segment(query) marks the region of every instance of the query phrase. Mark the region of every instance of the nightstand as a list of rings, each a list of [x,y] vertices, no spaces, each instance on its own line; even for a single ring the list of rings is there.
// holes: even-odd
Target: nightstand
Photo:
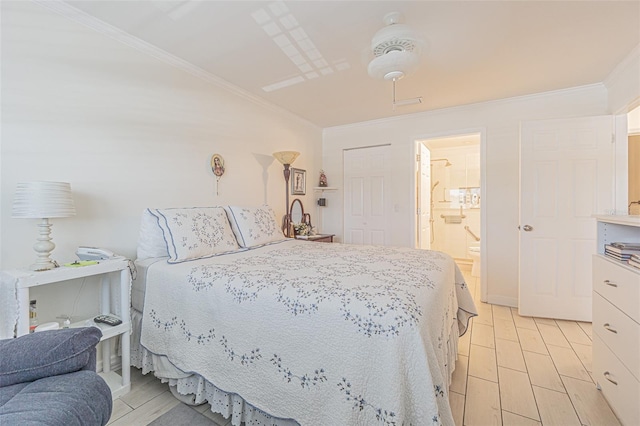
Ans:
[[[320,242],[331,243],[333,242],[333,238],[336,234],[316,234],[318,235],[308,236],[297,236],[294,238],[298,239],[311,241],[316,242]]]
[[[110,387],[114,399],[130,391],[130,334],[131,330],[130,313],[130,292],[131,278],[129,270],[129,261],[124,258],[101,260],[98,264],[80,267],[67,267],[63,266],[52,270],[41,271],[13,270],[5,273],[14,279],[18,306],[17,336],[29,334],[29,288],[76,279],[97,276],[101,276],[101,293],[100,314],[119,314],[123,323],[114,327],[103,324],[94,324],[90,318],[73,323],[70,327],[81,327],[91,325],[98,326],[102,331],[102,361],[103,368],[100,374]],[[121,376],[111,370],[110,361],[111,357],[110,344],[106,340],[121,335]],[[111,281],[119,283],[119,293],[116,297],[118,306],[111,306]]]

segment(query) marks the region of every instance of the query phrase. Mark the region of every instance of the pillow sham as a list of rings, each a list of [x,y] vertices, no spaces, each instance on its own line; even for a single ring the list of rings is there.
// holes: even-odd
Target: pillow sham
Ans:
[[[151,210],[151,213],[158,217],[158,223],[163,233],[169,257],[168,263],[178,263],[186,261],[205,258],[236,251],[239,247],[231,227],[225,210],[221,207],[205,207],[203,208],[179,208]]]
[[[141,260],[151,258],[165,257],[169,256],[167,249],[167,245],[164,238],[162,230],[159,225],[157,216],[151,213],[150,209],[145,209],[142,214],[137,249],[137,259]]]
[[[265,205],[258,207],[248,207],[228,206],[226,209],[229,216],[229,222],[240,246],[245,248],[249,248],[274,242],[281,241],[285,239],[284,235],[277,222],[275,214],[270,206]]]

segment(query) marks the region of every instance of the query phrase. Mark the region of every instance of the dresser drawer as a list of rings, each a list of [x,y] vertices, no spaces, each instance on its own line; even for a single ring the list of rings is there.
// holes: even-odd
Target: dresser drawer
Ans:
[[[593,290],[598,293],[633,319],[640,324],[640,270],[636,272],[625,267],[621,264],[605,258],[600,255],[595,255],[593,259]]]
[[[631,372],[640,381],[640,326],[597,293],[594,293],[593,300],[593,330],[609,348]]]
[[[615,413],[625,426],[636,426],[640,424],[640,382],[635,379],[603,342],[597,334],[593,335],[593,374],[595,379],[601,388],[604,396]]]

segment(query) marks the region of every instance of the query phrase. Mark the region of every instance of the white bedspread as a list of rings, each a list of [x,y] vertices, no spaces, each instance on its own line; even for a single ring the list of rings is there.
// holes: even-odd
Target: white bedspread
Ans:
[[[469,317],[475,315],[476,309],[460,272],[451,258],[443,253],[400,248],[327,244],[293,240],[256,249],[209,259],[170,265],[159,261],[148,269],[141,344],[154,354],[165,355],[177,367],[186,372],[196,372],[222,390],[240,395],[245,401],[275,417],[295,420],[303,425],[365,425],[386,424],[409,425],[453,424],[448,398],[448,386],[456,355],[458,332],[464,332]]]

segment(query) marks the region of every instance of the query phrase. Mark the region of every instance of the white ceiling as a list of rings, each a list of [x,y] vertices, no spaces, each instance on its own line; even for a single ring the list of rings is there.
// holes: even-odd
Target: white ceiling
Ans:
[[[640,1],[283,1],[70,1],[66,3],[155,46],[241,89],[293,113],[321,127],[326,127],[491,100],[599,83],[640,43]],[[405,22],[424,40],[419,70],[398,82],[397,97],[401,99],[423,96],[423,104],[391,109],[392,83],[370,78],[367,73],[371,37],[383,26],[382,17],[392,11],[402,12]]]

